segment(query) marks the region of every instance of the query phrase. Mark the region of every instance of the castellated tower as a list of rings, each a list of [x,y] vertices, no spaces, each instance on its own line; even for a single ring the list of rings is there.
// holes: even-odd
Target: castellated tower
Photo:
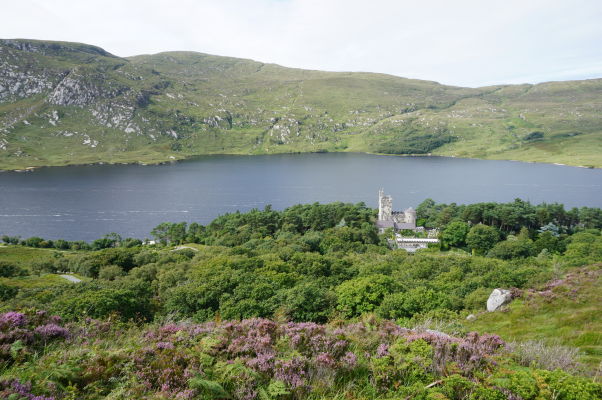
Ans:
[[[404,215],[405,213],[405,219],[406,223],[411,224],[414,226],[412,227],[416,227],[416,223],[417,215],[416,210],[415,210],[411,207],[407,209],[406,209]]]
[[[379,212],[378,219],[384,221],[392,221],[392,200],[393,200],[391,196],[385,196],[382,188],[379,192]]]

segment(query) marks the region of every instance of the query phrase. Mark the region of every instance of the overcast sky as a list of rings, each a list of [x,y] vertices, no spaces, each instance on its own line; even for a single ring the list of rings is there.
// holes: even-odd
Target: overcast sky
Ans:
[[[116,55],[125,56],[173,50],[187,50],[252,59],[293,67],[338,71],[361,71],[380,72],[462,86],[478,86],[503,83],[517,83],[602,77],[602,0],[276,0],[23,0],[16,1],[0,0],[0,38],[28,38],[84,42],[97,45]]]

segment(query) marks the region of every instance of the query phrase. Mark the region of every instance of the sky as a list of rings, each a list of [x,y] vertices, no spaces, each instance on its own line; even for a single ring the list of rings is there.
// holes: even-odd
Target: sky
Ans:
[[[0,0],[0,38],[23,38],[82,42],[99,46],[120,57],[176,50],[184,50],[249,59],[291,67],[335,71],[362,71],[386,73],[404,77],[437,81],[446,84],[471,87],[509,83],[535,83],[553,80],[602,78],[602,0],[333,0],[38,0]]]

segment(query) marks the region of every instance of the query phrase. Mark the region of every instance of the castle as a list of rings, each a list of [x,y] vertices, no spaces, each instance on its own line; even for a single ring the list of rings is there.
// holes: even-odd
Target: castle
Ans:
[[[416,222],[416,211],[411,207],[403,211],[392,211],[392,204],[393,200],[390,195],[385,195],[382,188],[379,192],[379,211],[378,218],[376,225],[380,232],[383,233],[386,229],[391,228],[395,231],[407,230],[417,231]]]
[[[384,194],[382,188],[379,192],[379,210],[378,219],[376,223],[379,233],[383,233],[390,228],[395,232],[394,239],[389,239],[390,246],[394,248],[403,249],[412,253],[420,249],[425,249],[431,245],[435,245],[439,242],[437,229],[431,229],[427,230],[421,226],[416,226],[417,212],[411,207],[402,212],[398,211],[392,211],[392,197]],[[413,231],[411,235],[404,236],[402,231],[409,230]]]

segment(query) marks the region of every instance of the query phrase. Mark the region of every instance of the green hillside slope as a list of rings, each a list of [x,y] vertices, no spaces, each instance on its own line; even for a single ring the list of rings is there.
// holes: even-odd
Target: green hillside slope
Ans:
[[[539,291],[533,290],[528,291],[519,299],[512,302],[506,311],[482,314],[474,321],[465,322],[467,329],[483,332],[494,332],[506,340],[522,342],[532,340],[538,340],[548,344],[573,347],[580,349],[580,359],[587,366],[589,371],[600,373],[602,366],[602,322],[599,317],[602,306],[602,295],[600,288],[602,281],[602,265],[598,264],[572,271],[565,278],[554,281]]]
[[[0,40],[0,169],[14,169],[35,166],[103,162],[155,162],[179,159],[198,154],[263,154],[289,152],[352,151],[394,154],[429,154],[497,159],[515,159],[602,167],[602,122],[599,117],[602,107],[602,79],[525,85],[504,85],[480,88],[462,88],[374,73],[323,72],[288,68],[248,60],[187,52],[172,52],[126,58],[116,57],[97,47],[75,43],[22,40]]]

